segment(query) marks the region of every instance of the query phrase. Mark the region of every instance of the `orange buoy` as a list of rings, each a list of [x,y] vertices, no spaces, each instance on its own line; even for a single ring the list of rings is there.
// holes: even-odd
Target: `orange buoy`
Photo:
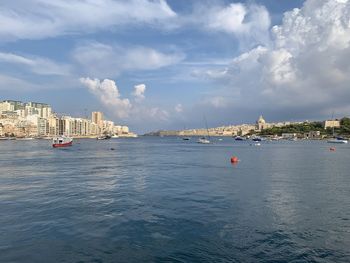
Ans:
[[[334,148],[336,147],[332,147],[328,150],[333,151],[337,150]]]
[[[238,157],[234,156],[232,156],[230,160],[231,160],[231,163],[238,163],[239,160]]]

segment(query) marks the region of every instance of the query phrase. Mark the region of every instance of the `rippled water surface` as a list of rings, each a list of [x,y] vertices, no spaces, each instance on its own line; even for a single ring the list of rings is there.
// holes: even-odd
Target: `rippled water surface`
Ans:
[[[0,141],[0,262],[350,262],[350,145],[337,145],[335,152],[329,151],[330,145],[323,142],[266,142],[258,147],[226,138],[211,145],[201,145],[192,140],[187,142],[177,138],[139,138],[102,141],[90,140],[76,140],[74,146],[64,149],[52,149],[49,141]],[[232,155],[239,156],[240,162],[233,166],[229,161]]]

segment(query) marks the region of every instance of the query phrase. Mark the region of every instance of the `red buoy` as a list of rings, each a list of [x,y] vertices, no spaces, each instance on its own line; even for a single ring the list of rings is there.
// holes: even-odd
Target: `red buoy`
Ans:
[[[238,163],[239,160],[238,157],[234,156],[232,156],[230,160],[231,160],[231,163]]]

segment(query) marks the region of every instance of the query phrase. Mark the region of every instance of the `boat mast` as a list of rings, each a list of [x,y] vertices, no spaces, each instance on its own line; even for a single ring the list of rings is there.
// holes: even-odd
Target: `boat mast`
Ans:
[[[334,123],[334,110],[332,113],[332,122],[333,120],[332,128],[332,132],[333,138],[335,138],[335,134]]]
[[[210,141],[210,138],[208,126],[207,121],[205,115],[204,118],[207,131],[208,138]]]

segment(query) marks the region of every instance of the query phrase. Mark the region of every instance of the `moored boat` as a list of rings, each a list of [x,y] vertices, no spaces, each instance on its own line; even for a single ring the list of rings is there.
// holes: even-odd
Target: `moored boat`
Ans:
[[[204,137],[200,138],[199,139],[197,142],[197,143],[206,144],[210,144],[210,140],[209,140]]]
[[[262,140],[262,138],[257,136],[256,136],[252,138],[252,141],[257,142],[261,142]]]
[[[35,139],[32,137],[17,137],[16,140],[22,141],[26,141],[33,140]]]
[[[65,147],[72,146],[73,140],[73,139],[69,137],[61,136],[62,137],[53,138],[53,141],[52,146],[55,148],[61,147]]]
[[[348,140],[345,139],[341,137],[337,137],[332,139],[327,140],[327,143],[331,143],[344,144],[348,143]]]
[[[97,140],[104,140],[111,139],[111,136],[107,135],[103,135],[98,137],[97,136]]]

